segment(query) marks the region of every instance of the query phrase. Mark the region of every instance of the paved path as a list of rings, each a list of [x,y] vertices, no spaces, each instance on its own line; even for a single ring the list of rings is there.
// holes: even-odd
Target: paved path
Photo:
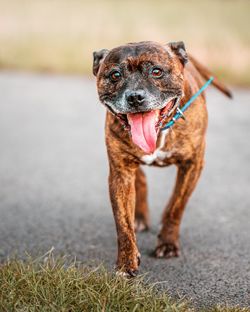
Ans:
[[[107,192],[107,171],[108,167],[104,143],[104,107],[98,104],[94,82],[83,78],[9,73],[3,71],[0,75],[0,236],[0,259],[4,260],[7,256],[15,254],[23,256],[25,250],[36,256],[48,250],[53,246],[58,253],[76,255],[79,260],[87,263],[91,260],[102,261],[108,266],[113,266],[116,255],[116,240],[115,229]],[[155,245],[161,212],[173,185],[176,168],[160,169],[146,168],[149,179],[152,228],[150,232],[137,235],[142,258],[141,272],[148,272],[153,281],[161,281],[164,288],[168,289],[173,296],[184,295],[189,298],[199,307],[219,303],[239,304],[243,306],[249,305],[250,251],[250,91],[236,90],[234,100],[230,101],[217,92],[210,90],[208,96],[210,119],[207,143],[206,166],[199,184],[186,210],[181,232],[182,257],[171,260],[155,260],[149,256]]]

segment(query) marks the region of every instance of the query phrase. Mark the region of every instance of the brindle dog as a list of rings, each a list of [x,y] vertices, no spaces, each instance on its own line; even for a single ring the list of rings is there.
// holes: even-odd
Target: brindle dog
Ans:
[[[105,49],[94,53],[93,72],[97,79],[97,85],[100,101],[107,107],[106,124],[106,142],[110,168],[109,181],[109,190],[118,236],[118,254],[117,267],[120,272],[133,276],[137,274],[140,261],[140,255],[137,247],[135,231],[149,229],[149,219],[146,179],[140,165],[168,166],[174,164],[178,169],[175,187],[169,202],[164,211],[162,219],[162,227],[158,236],[158,242],[154,253],[157,258],[167,258],[179,256],[179,233],[181,220],[185,206],[198,181],[204,164],[205,136],[207,125],[207,111],[204,94],[200,95],[193,103],[185,113],[186,119],[179,119],[170,130],[160,131],[176,112],[177,107],[182,107],[199,89],[204,83],[204,78],[209,79],[211,73],[186,52],[183,42],[171,43],[164,45],[153,42],[129,43],[109,51]],[[231,98],[231,93],[222,83],[214,78],[213,85]]]

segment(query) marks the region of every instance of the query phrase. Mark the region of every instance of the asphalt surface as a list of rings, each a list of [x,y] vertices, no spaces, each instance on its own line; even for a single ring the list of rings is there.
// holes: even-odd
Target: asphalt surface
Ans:
[[[25,251],[37,257],[54,246],[55,252],[75,256],[85,264],[102,262],[108,267],[113,267],[116,256],[116,234],[107,189],[108,166],[104,142],[104,107],[98,103],[94,81],[79,77],[68,77],[2,72],[0,76],[0,258],[1,262],[12,256],[25,257]],[[152,225],[150,232],[138,234],[138,243],[142,256],[141,273],[147,272],[152,281],[161,283],[161,288],[167,289],[172,296],[192,298],[193,304],[199,307],[210,306],[218,303],[231,305],[250,306],[249,288],[250,280],[250,151],[250,91],[234,89],[234,100],[230,101],[215,90],[208,91],[208,104],[210,120],[207,138],[206,166],[199,183],[186,209],[181,230],[181,244],[182,254],[180,258],[168,260],[156,260],[149,255],[155,246],[161,213],[173,186],[175,175],[175,167],[162,169],[146,168],[149,181],[149,200],[151,209]]]

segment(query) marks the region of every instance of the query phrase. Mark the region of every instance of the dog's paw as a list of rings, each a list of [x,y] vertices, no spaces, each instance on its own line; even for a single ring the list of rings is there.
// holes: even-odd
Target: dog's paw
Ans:
[[[138,270],[133,270],[123,271],[122,269],[118,269],[117,271],[116,269],[116,274],[117,276],[121,276],[121,277],[129,279],[129,278],[136,277],[138,273]]]
[[[143,218],[139,217],[136,217],[135,220],[135,231],[138,232],[148,231],[149,229],[149,225],[148,221]]]
[[[178,257],[180,256],[180,252],[179,245],[178,243],[166,242],[167,243],[162,243],[157,246],[154,252],[154,256],[157,258],[164,258],[168,259],[174,257]]]
[[[140,259],[141,257],[139,253],[136,258],[136,262],[133,267],[132,263],[133,265],[132,261],[130,261],[124,265],[118,265],[116,268],[116,275],[121,276],[126,278],[130,278],[135,277],[137,276],[139,272],[138,268],[140,264],[141,260]]]

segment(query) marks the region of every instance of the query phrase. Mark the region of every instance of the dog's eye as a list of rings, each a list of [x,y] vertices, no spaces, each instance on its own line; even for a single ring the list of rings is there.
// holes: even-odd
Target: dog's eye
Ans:
[[[153,67],[151,71],[151,74],[153,78],[161,78],[163,74],[163,70],[161,68],[157,67]]]
[[[113,70],[112,72],[111,70],[110,76],[109,74],[110,79],[114,82],[118,81],[121,77],[121,72],[117,70]]]

